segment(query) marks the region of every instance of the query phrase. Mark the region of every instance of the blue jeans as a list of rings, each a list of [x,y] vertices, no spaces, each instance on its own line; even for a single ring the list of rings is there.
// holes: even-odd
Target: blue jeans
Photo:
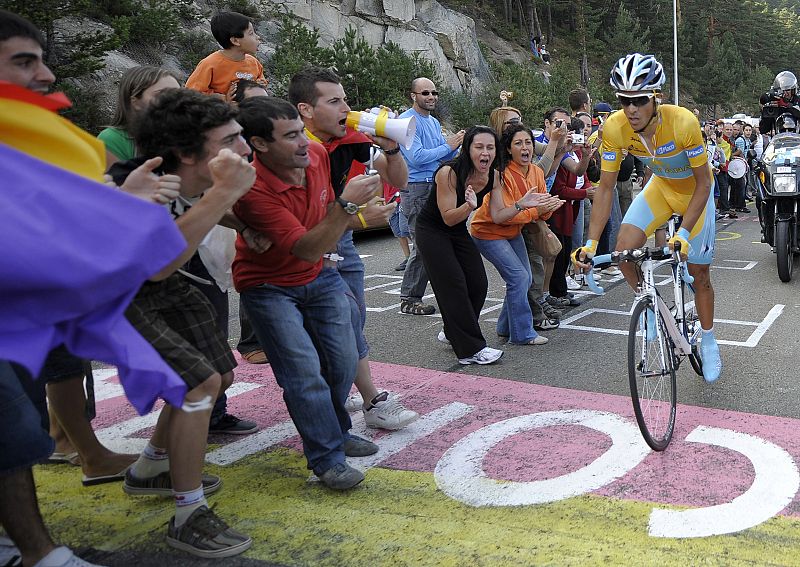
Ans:
[[[401,192],[402,198],[400,206],[402,213],[406,216],[408,229],[410,237],[414,244],[405,269],[401,286],[401,299],[407,299],[418,301],[424,296],[428,281],[428,277],[416,243],[416,225],[417,217],[427,201],[433,188],[433,183],[409,183],[407,188]]]
[[[497,334],[510,337],[510,343],[525,344],[539,336],[533,328],[533,319],[527,295],[532,281],[532,273],[523,237],[519,234],[512,239],[486,240],[473,237],[476,246],[483,256],[493,264],[500,274],[506,284],[506,297],[497,324]]]
[[[0,360],[0,475],[31,466],[48,458],[54,449],[54,442],[44,428],[39,413],[24,390],[19,378],[7,361]]]
[[[576,249],[584,245],[584,241],[585,215],[586,203],[585,199],[580,201],[579,211],[574,224],[571,240],[572,250]]]
[[[353,328],[355,335],[359,359],[367,358],[369,351],[369,346],[363,331],[366,321],[366,307],[364,287],[364,265],[353,243],[353,230],[347,230],[337,244],[337,253],[345,259],[338,263],[339,273],[350,291],[348,295],[351,303],[351,316]]]
[[[306,285],[287,287],[264,284],[245,290],[241,294],[254,330],[269,359],[290,415],[302,438],[309,469],[319,476],[335,465],[345,462],[343,443],[351,426],[350,417],[344,406],[355,376],[358,358],[351,319],[351,306],[346,285],[336,269],[324,268],[315,280]]]

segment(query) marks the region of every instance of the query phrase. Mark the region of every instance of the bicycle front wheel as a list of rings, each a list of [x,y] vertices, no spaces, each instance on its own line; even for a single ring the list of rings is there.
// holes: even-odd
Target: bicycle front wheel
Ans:
[[[669,444],[673,433],[676,411],[677,386],[672,344],[667,332],[663,318],[650,298],[643,298],[634,305],[631,319],[628,340],[628,364],[630,391],[637,423],[644,439],[651,448],[657,451],[663,451]]]

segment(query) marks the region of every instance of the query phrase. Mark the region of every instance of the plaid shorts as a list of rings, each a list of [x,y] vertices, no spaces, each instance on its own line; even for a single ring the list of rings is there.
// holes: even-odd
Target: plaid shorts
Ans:
[[[140,290],[126,312],[127,319],[186,383],[191,391],[216,373],[223,374],[232,370],[237,365],[230,347],[216,326],[214,309],[206,297],[178,273],[160,282],[148,282]]]

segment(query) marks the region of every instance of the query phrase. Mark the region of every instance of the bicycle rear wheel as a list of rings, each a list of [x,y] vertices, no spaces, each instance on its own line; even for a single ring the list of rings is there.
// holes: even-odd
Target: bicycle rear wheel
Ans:
[[[657,451],[663,451],[669,445],[673,433],[676,411],[677,386],[672,343],[667,334],[665,322],[650,298],[643,298],[636,303],[633,309],[628,336],[628,364],[630,391],[637,423],[644,439],[651,448]]]

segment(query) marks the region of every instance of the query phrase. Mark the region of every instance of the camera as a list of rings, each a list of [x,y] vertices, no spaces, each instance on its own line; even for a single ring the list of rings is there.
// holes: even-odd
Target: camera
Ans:
[[[556,129],[557,128],[562,128],[564,124],[564,120],[562,119],[557,119],[555,122]]]
[[[574,133],[571,135],[572,141],[572,143],[576,145],[585,143],[585,136],[581,133]]]

